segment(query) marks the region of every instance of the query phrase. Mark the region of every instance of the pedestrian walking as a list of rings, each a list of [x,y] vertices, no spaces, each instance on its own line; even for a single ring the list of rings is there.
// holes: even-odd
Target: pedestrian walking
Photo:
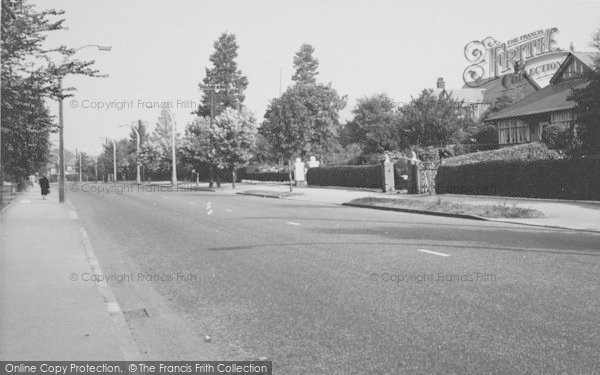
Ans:
[[[39,180],[39,184],[41,189],[41,193],[44,200],[46,199],[46,195],[50,193],[50,189],[49,181],[44,174],[42,176]]]

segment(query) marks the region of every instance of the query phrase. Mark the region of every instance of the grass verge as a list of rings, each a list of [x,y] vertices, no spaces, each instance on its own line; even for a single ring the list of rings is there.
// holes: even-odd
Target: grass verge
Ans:
[[[519,207],[515,205],[500,204],[496,205],[488,204],[475,204],[459,203],[438,198],[435,202],[430,200],[426,201],[417,199],[396,199],[368,197],[366,198],[359,198],[348,202],[352,204],[370,205],[379,207],[402,208],[417,210],[478,216],[488,218],[539,218],[544,217],[543,213],[535,209]]]
[[[292,196],[299,196],[303,194],[301,193],[289,192],[281,192],[266,190],[244,190],[246,191],[241,191],[236,194],[258,196],[262,197],[281,198]]]

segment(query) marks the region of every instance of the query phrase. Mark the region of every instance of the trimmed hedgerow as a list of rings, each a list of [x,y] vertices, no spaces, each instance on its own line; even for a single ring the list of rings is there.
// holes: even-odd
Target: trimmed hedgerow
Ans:
[[[289,176],[288,172],[258,172],[256,173],[245,173],[243,178],[248,180],[267,181],[274,181],[278,182],[283,181],[289,181]]]
[[[550,150],[544,144],[537,142],[505,147],[499,149],[465,154],[449,158],[443,160],[443,165],[454,166],[494,161],[523,161],[544,160],[559,159],[560,155],[556,151]]]
[[[356,187],[365,188],[381,188],[381,165],[362,165],[360,166],[337,166],[310,168],[307,173],[307,182],[309,185],[328,186]]]
[[[440,166],[436,179],[436,193],[441,194],[447,193],[462,194],[509,196],[520,197],[551,198],[581,200],[600,200],[600,160],[584,159],[560,159],[556,160],[520,161],[491,161],[468,165],[454,166]]]

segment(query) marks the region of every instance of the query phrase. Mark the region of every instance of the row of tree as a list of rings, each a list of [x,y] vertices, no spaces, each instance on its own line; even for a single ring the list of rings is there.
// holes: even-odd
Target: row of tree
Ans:
[[[58,128],[45,103],[46,99],[56,99],[68,97],[73,88],[61,88],[60,81],[66,74],[80,74],[93,76],[99,73],[91,68],[93,62],[71,59],[77,50],[63,45],[50,49],[43,48],[48,33],[65,30],[63,11],[53,10],[38,11],[25,0],[2,0],[1,19],[1,120],[0,144],[1,156],[0,181],[9,180],[22,182],[26,176],[39,171],[46,163],[50,155],[50,134],[56,132]]]
[[[441,95],[429,89],[424,90],[407,104],[399,105],[385,93],[360,98],[352,111],[353,119],[340,125],[339,113],[346,105],[346,97],[340,96],[331,84],[324,84],[317,81],[319,63],[314,54],[314,48],[308,44],[303,45],[293,58],[294,72],[292,83],[280,97],[272,99],[267,108],[262,124],[258,124],[255,117],[243,104],[248,81],[238,68],[235,60],[238,48],[234,34],[223,33],[214,45],[215,51],[210,57],[212,67],[207,69],[201,87],[208,87],[196,112],[197,117],[186,126],[183,135],[176,133],[177,159],[198,170],[204,165],[233,173],[252,159],[274,162],[287,159],[290,172],[293,158],[351,149],[361,154],[379,154],[390,151],[403,151],[419,148],[472,144],[482,146],[497,145],[497,132],[495,126],[488,126],[468,114],[468,105],[450,95]],[[138,125],[142,138],[141,162],[150,174],[168,176],[172,162],[172,120],[167,111],[162,111],[152,135],[147,136],[142,123]],[[122,166],[135,166],[135,134],[132,133],[130,140],[122,145],[125,157]],[[501,97],[488,113],[499,110],[511,104],[509,97]],[[588,106],[581,118],[593,117],[598,107]],[[582,103],[591,95],[579,92],[578,102]],[[580,133],[590,140],[594,137],[584,127]],[[112,160],[108,147],[105,160]]]
[[[233,173],[254,157],[263,162],[288,162],[290,171],[292,159],[312,154],[343,153],[369,154],[405,150],[410,148],[470,143],[485,144],[498,142],[495,129],[473,120],[464,112],[464,102],[426,90],[407,104],[400,106],[386,94],[378,94],[359,99],[352,111],[353,118],[344,124],[339,122],[339,113],[347,105],[347,98],[339,94],[331,85],[317,81],[319,63],[310,44],[303,44],[293,58],[294,72],[291,85],[278,97],[270,101],[261,124],[244,105],[245,93],[249,83],[237,65],[238,47],[235,35],[224,33],[214,42],[214,50],[200,87],[205,90],[194,120],[186,124],[183,134],[175,134],[177,160],[197,170],[207,167],[218,177],[223,170]],[[57,99],[67,97],[71,89],[61,88],[59,83],[66,74],[97,75],[90,62],[71,60],[76,50],[63,46],[50,50],[43,49],[46,33],[64,29],[61,11],[51,10],[38,12],[24,0],[2,0],[2,78],[1,113],[2,172],[15,180],[37,171],[48,159],[50,152],[49,134],[58,130],[43,101],[48,98]],[[160,115],[152,134],[141,120],[136,126],[141,138],[141,151],[136,151],[136,134],[132,131],[130,137],[117,142],[117,167],[129,178],[138,163],[149,176],[163,177],[171,170],[172,156],[173,119],[165,109]],[[580,126],[577,133],[582,150],[588,150],[600,144],[598,92],[600,85],[600,74],[598,70],[589,76],[590,85],[574,93]],[[113,155],[112,144],[107,144],[104,151],[93,164],[103,175],[112,170]],[[82,158],[82,167],[91,168],[91,158]],[[598,43],[600,30],[593,39]],[[506,105],[501,100],[496,109]],[[62,58],[60,65],[53,62]]]

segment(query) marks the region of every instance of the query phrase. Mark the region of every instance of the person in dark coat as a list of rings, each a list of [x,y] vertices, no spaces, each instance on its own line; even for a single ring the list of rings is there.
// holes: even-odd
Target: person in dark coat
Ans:
[[[49,194],[50,190],[48,189],[50,188],[49,181],[44,174],[39,180],[39,184],[41,189],[41,192],[43,199],[46,199],[46,195]]]

